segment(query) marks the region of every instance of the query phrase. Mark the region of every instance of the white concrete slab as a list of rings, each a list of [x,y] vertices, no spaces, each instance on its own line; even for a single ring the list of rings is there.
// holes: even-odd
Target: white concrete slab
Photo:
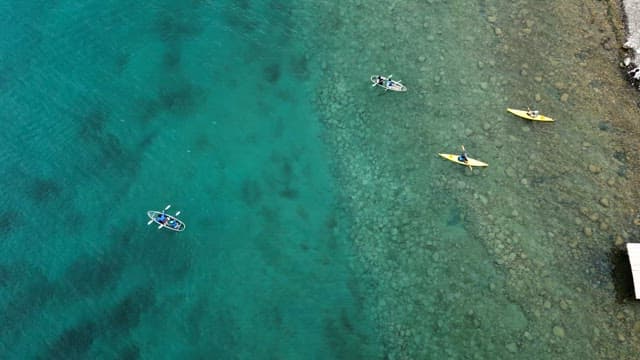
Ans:
[[[636,299],[640,299],[640,243],[626,243],[627,247],[628,255],[632,273],[634,286],[635,295]]]

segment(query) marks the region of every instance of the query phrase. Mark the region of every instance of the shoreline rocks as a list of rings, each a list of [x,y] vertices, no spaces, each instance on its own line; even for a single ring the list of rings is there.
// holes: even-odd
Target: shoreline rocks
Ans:
[[[626,70],[627,77],[633,85],[640,90],[640,65],[639,67],[640,59],[640,0],[622,0],[622,7],[626,17],[627,41],[624,43],[623,48],[627,49],[632,53],[623,59],[622,65]]]

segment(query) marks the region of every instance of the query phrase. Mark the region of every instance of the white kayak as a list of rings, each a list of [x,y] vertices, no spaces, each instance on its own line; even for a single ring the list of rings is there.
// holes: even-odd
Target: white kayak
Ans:
[[[372,82],[374,87],[377,86],[384,88],[386,92],[386,90],[396,91],[399,92],[404,92],[408,90],[400,81],[392,80],[391,75],[387,77],[378,75],[374,75],[370,78]]]
[[[157,211],[151,210],[146,213],[151,220],[147,224],[155,223],[160,226],[157,228],[165,228],[170,230],[179,232],[184,231],[186,227],[185,223],[177,218],[180,212],[178,212],[174,215],[170,215],[165,212],[171,206],[167,206],[164,211]]]

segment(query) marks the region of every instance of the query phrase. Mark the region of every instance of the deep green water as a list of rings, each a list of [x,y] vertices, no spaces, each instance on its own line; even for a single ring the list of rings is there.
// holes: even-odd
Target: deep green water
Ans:
[[[633,302],[617,298],[610,250],[618,238],[630,242],[639,233],[632,226],[630,172],[625,156],[627,131],[615,121],[638,115],[615,70],[615,55],[601,48],[602,36],[614,37],[606,5],[590,2],[428,1],[287,2],[275,0],[209,1],[0,1],[0,9],[7,19],[0,32],[1,190],[0,203],[0,358],[80,359],[385,359],[630,358],[637,348],[640,311]],[[147,226],[146,210],[163,209],[169,203],[188,227],[182,234]],[[471,172],[437,157],[438,152],[457,152],[461,144],[491,167]],[[504,108],[534,106],[559,119],[556,124],[530,124],[506,115]],[[406,94],[385,94],[368,84],[370,74],[393,74],[410,88]],[[537,57],[521,49],[535,49]]]

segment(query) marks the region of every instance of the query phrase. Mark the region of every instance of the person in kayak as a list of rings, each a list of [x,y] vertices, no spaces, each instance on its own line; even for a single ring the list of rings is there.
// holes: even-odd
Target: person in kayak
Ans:
[[[386,86],[390,88],[391,86],[392,88],[393,83],[394,82],[390,79],[388,79],[386,85]]]
[[[469,162],[468,161],[468,158],[467,153],[463,145],[462,148],[462,152],[458,157],[458,161],[465,163]]]
[[[159,223],[164,224],[166,222],[167,218],[164,212],[164,210],[162,213],[157,216],[157,218],[156,218]]]
[[[528,107],[527,110],[527,115],[533,118],[537,117],[539,115],[539,111],[535,110],[530,110]]]
[[[172,218],[172,219],[169,220],[169,226],[173,228],[177,228],[178,226],[178,224],[176,220]]]
[[[377,76],[377,84],[382,85],[384,85],[384,78],[381,76]]]

